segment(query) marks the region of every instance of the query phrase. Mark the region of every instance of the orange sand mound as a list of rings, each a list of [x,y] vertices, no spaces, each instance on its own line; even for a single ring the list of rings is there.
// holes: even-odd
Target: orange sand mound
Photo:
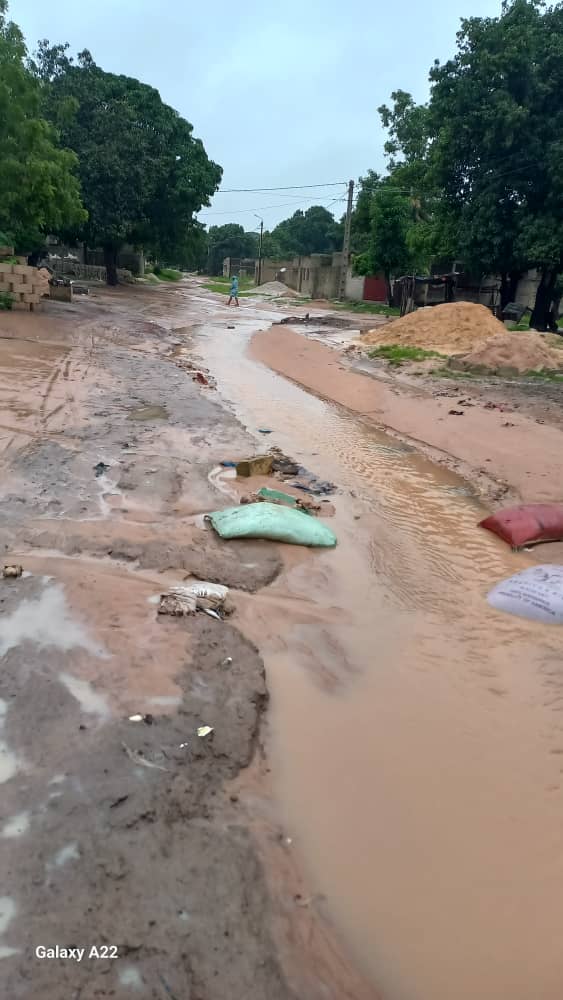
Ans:
[[[506,332],[501,335],[493,337],[467,354],[450,359],[450,366],[455,369],[481,371],[493,374],[519,374],[531,371],[541,371],[557,369],[563,360],[561,353],[549,347],[545,337],[535,332]]]
[[[505,334],[505,326],[492,315],[489,309],[481,305],[465,302],[457,302],[421,308],[382,327],[375,328],[362,336],[362,342],[373,345],[395,344],[440,350],[445,353],[459,353],[470,350],[498,334]]]

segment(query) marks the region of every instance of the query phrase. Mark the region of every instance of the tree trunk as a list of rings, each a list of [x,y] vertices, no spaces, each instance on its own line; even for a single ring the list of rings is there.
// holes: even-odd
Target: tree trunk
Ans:
[[[113,246],[104,246],[104,264],[106,268],[106,281],[109,286],[116,286],[119,282],[117,272],[117,247],[112,245]]]
[[[393,299],[391,283],[390,278],[390,272],[387,270],[385,270],[384,274],[387,296],[388,307],[393,305]]]
[[[558,273],[557,268],[547,268],[542,271],[540,283],[537,290],[534,306],[530,320],[530,328],[545,332],[548,328],[550,320],[550,315]]]
[[[521,275],[520,271],[511,271],[501,273],[500,304],[500,315],[501,319],[504,310],[508,304],[515,301],[518,285]]]

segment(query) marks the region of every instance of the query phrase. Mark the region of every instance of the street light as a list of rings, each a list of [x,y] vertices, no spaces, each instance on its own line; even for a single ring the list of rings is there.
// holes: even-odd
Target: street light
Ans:
[[[259,287],[262,283],[262,255],[263,233],[263,219],[254,213],[255,217],[260,221],[260,233],[259,244],[258,267],[258,280],[257,284]]]

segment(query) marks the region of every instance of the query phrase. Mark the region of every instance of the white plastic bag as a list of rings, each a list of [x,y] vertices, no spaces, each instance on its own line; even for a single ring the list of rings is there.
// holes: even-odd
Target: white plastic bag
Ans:
[[[496,609],[515,615],[550,624],[563,624],[563,566],[547,564],[528,568],[498,584],[490,591],[487,598],[490,605]]]

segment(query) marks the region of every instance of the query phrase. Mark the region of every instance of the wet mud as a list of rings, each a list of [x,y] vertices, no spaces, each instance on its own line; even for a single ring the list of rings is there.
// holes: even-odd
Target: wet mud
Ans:
[[[273,806],[263,740],[267,690],[259,648],[241,630],[239,607],[257,598],[282,571],[280,548],[262,541],[224,544],[203,521],[203,514],[224,505],[229,489],[218,474],[224,458],[252,453],[254,443],[231,412],[177,364],[178,346],[190,351],[194,306],[173,291],[120,290],[90,296],[69,310],[53,303],[48,316],[0,318],[0,494],[3,516],[0,539],[6,562],[18,557],[26,572],[20,580],[0,581],[0,782],[0,856],[3,875],[0,904],[0,978],[3,994],[18,1000],[139,996],[199,1000],[317,997],[375,997],[374,991],[351,966],[327,921],[311,952],[311,935],[295,928],[322,924],[299,907],[292,887],[310,891],[289,861],[282,817]],[[202,614],[179,619],[158,615],[158,595],[189,576],[229,585],[235,615],[220,623]],[[83,961],[36,958],[36,947],[86,948]],[[197,735],[200,726],[212,727],[207,737]],[[94,946],[103,957],[87,957]],[[129,721],[139,714],[151,723]]]

